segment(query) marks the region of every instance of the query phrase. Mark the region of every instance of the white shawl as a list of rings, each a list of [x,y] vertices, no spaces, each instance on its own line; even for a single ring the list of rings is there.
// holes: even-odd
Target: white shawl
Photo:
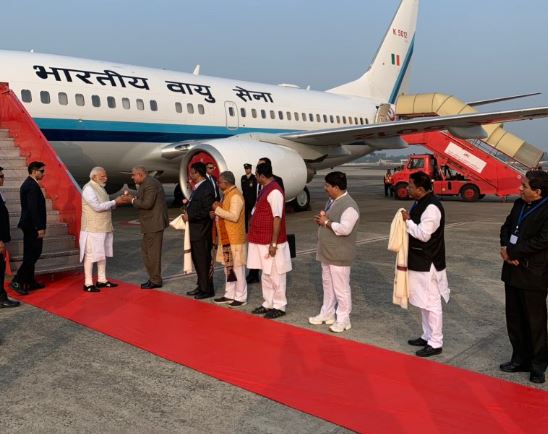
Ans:
[[[397,253],[395,268],[395,274],[393,292],[393,303],[398,305],[406,310],[408,305],[409,291],[407,266],[408,248],[408,236],[406,223],[401,212],[405,209],[399,208],[391,224],[388,246],[388,250]]]

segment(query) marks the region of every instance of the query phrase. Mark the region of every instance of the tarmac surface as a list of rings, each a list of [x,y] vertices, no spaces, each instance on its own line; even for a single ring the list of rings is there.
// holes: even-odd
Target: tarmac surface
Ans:
[[[339,433],[345,429],[202,374],[28,305],[0,311],[0,425],[3,433],[56,432],[94,432],[199,433],[207,432],[272,433],[292,432],[307,433]],[[477,203],[465,203],[453,198],[445,199],[448,277],[452,292],[450,302],[444,306],[444,352],[430,360],[548,391],[548,385],[534,385],[528,381],[528,373],[505,374],[498,370],[498,364],[509,360],[511,352],[505,328],[503,284],[500,280],[499,229],[511,207],[511,202],[502,202],[500,198],[488,197]],[[348,175],[350,193],[360,205],[361,217],[358,238],[358,257],[352,268],[351,284],[353,301],[352,328],[340,337],[412,355],[415,349],[406,344],[407,340],[421,334],[419,311],[412,307],[405,311],[391,302],[395,255],[386,249],[390,222],[399,207],[409,208],[412,203],[386,199],[383,194],[382,178],[384,171],[344,168]],[[298,254],[288,278],[288,315],[278,320],[322,333],[329,333],[327,326],[310,326],[306,318],[318,314],[322,299],[320,264],[315,261],[316,227],[311,218],[324,206],[323,177],[320,173],[309,186],[312,197],[312,211],[287,214],[288,231],[296,235]],[[140,234],[134,209],[125,207],[115,211],[115,257],[108,261],[108,277],[138,284],[147,281],[140,255]],[[163,263],[164,290],[182,296],[195,287],[195,275],[182,276],[182,233],[169,229],[165,231]],[[241,308],[248,313],[262,302],[260,284],[249,285],[249,304]],[[220,266],[215,274],[216,294],[222,295],[224,275]],[[178,216],[178,210],[171,208],[170,217]]]

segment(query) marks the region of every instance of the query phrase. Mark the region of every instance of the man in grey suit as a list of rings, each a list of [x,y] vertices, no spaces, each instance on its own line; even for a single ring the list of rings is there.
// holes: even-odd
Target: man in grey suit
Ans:
[[[148,174],[144,167],[139,166],[132,169],[132,179],[138,187],[138,191],[136,197],[131,200],[132,206],[139,210],[139,219],[143,236],[141,247],[143,259],[149,278],[147,282],[141,284],[141,288],[145,289],[162,288],[161,265],[161,258],[163,238],[163,233],[169,222],[168,218],[166,201],[162,184],[156,179]]]

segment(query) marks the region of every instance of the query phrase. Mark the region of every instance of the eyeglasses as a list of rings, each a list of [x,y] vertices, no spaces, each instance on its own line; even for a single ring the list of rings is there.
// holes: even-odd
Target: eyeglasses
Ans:
[[[45,171],[45,169],[38,169],[37,171],[41,172],[43,174]]]

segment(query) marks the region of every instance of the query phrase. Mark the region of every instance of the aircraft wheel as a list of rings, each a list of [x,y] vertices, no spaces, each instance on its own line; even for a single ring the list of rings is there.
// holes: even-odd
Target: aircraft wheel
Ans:
[[[397,184],[394,188],[394,193],[395,199],[400,200],[405,200],[409,198],[409,196],[407,188],[408,184],[404,182],[402,182]]]
[[[308,188],[305,186],[303,190],[299,193],[297,195],[295,199],[290,203],[294,210],[298,212],[300,211],[304,211],[310,209],[310,194]]]
[[[466,185],[464,186],[463,186],[460,192],[461,198],[465,201],[470,202],[474,202],[478,200],[480,196],[480,194],[479,190],[476,186],[472,185]]]

